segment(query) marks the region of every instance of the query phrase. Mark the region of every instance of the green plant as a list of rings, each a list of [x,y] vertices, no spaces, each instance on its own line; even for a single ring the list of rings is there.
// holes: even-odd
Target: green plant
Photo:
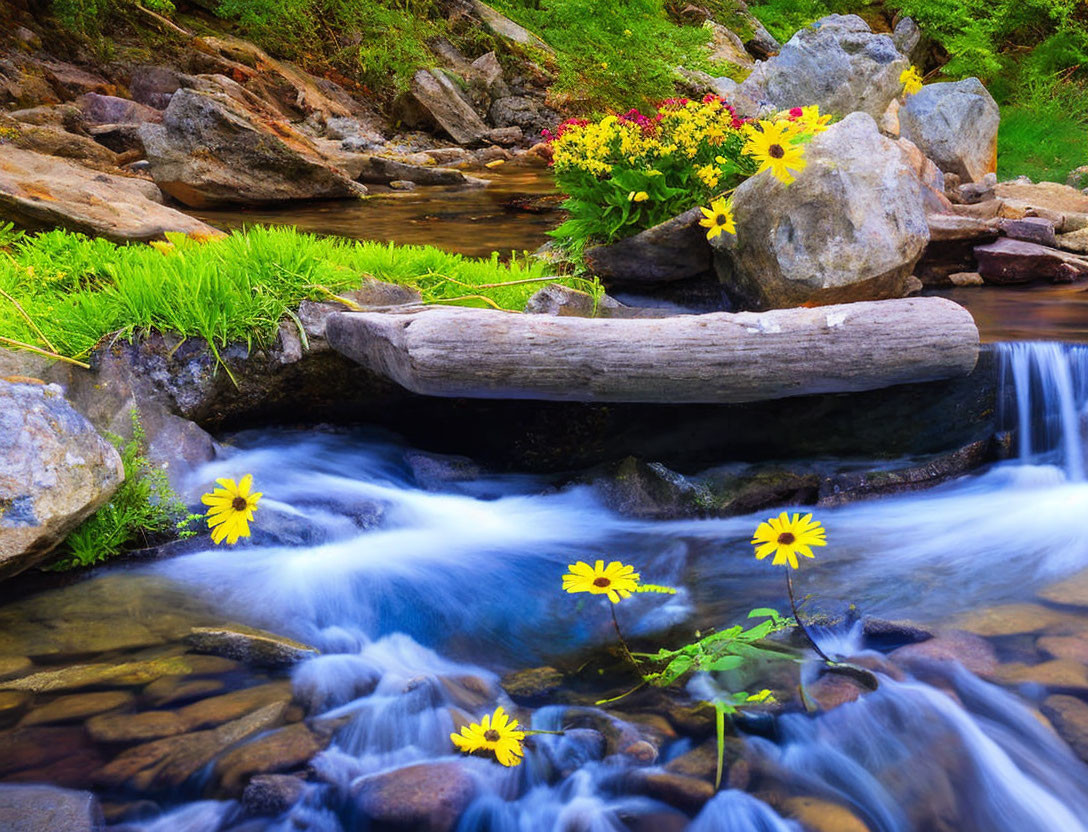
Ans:
[[[271,345],[280,324],[303,299],[325,300],[373,278],[418,289],[424,302],[484,306],[521,311],[530,295],[549,282],[559,282],[600,295],[597,283],[573,277],[557,278],[547,264],[520,254],[503,263],[496,254],[487,259],[472,259],[430,247],[354,241],[301,233],[291,228],[257,227],[201,242],[175,234],[169,244],[122,246],[62,230],[8,239],[0,254],[0,340],[11,346],[21,345],[72,358],[85,357],[105,335],[127,338],[151,330],[205,339],[214,351],[237,340],[254,349]]]
[[[556,52],[554,59],[559,69],[559,76],[553,87],[568,110],[589,113],[605,110],[647,106],[650,102],[674,95],[677,67],[721,74],[709,61],[709,32],[701,27],[678,25],[669,19],[662,0],[496,0],[495,5],[506,14],[543,38]]]
[[[61,557],[46,568],[50,571],[63,571],[95,565],[130,550],[166,540],[174,536],[185,538],[197,533],[188,527],[195,520],[201,519],[203,515],[189,514],[171,487],[164,471],[151,463],[147,457],[146,437],[136,410],[132,411],[132,438],[126,442],[115,435],[108,436],[120,452],[125,474],[124,480],[109,502],[74,530],[63,543]]]

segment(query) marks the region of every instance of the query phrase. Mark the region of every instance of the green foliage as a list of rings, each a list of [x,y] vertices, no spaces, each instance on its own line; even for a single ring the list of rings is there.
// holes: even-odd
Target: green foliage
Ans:
[[[709,62],[707,47],[710,37],[706,28],[676,25],[668,18],[663,0],[496,0],[495,5],[504,13],[541,37],[556,50],[560,76],[552,89],[566,97],[568,109],[588,113],[610,109],[624,110],[674,95],[677,66],[720,74]]]
[[[478,26],[458,28],[447,21],[435,0],[220,0],[216,10],[221,17],[237,21],[245,33],[273,53],[311,67],[333,67],[362,83],[374,94],[389,97],[406,88],[416,70],[434,65],[435,60],[426,43],[434,38],[444,37],[471,51],[472,43],[488,40]]]
[[[723,631],[705,636],[674,650],[661,649],[657,653],[647,654],[637,653],[632,655],[663,667],[658,671],[644,675],[645,682],[659,687],[667,687],[689,673],[702,672],[721,672],[740,669],[747,661],[778,660],[794,657],[778,649],[756,644],[772,634],[793,627],[793,619],[783,617],[774,609],[760,608],[750,611],[748,618],[765,618],[762,622],[747,629],[741,623]]]
[[[132,438],[127,442],[116,436],[109,437],[119,450],[124,467],[125,479],[108,503],[74,530],[64,542],[61,557],[45,569],[49,571],[63,571],[95,565],[125,552],[174,537],[189,537],[197,533],[187,527],[203,515],[190,515],[171,487],[164,471],[151,463],[146,456],[146,437],[135,409],[132,413]]]
[[[1050,84],[1037,82],[1024,94],[1025,102],[1003,106],[998,139],[998,176],[1003,180],[1024,174],[1036,181],[1064,181],[1072,169],[1088,163],[1088,91],[1080,84],[1069,82]]]
[[[750,11],[778,41],[785,43],[794,33],[820,18],[832,12],[828,4],[822,0],[766,0],[766,2],[750,3]]]
[[[63,26],[71,31],[91,36],[98,36],[107,28],[107,24],[111,17],[123,14],[137,4],[163,15],[170,15],[176,10],[172,0],[52,0],[52,10]]]
[[[215,350],[233,341],[243,341],[251,348],[270,344],[282,319],[304,299],[324,300],[337,293],[358,288],[367,277],[418,288],[425,301],[521,310],[529,296],[550,279],[548,265],[522,255],[501,263],[497,254],[488,259],[471,259],[427,246],[408,246],[318,237],[291,229],[256,227],[203,243],[173,234],[171,244],[120,246],[60,230],[11,240],[0,256],[0,296],[0,336],[71,357],[85,356],[104,336],[115,333],[126,338],[143,331],[154,330],[204,338]],[[563,278],[563,283],[596,293],[596,284],[575,278]]]

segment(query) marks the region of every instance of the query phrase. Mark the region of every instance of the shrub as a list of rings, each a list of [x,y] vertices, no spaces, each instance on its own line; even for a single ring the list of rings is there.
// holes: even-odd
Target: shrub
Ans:
[[[127,442],[116,436],[108,436],[120,452],[126,478],[108,503],[85,521],[71,533],[62,545],[60,558],[45,568],[49,571],[62,571],[95,565],[127,551],[165,541],[176,536],[189,537],[197,533],[187,527],[203,515],[191,515],[172,489],[163,470],[154,466],[146,456],[146,438],[136,410],[132,414],[132,438]]]
[[[608,243],[631,235],[728,192],[760,168],[751,140],[760,131],[738,118],[728,102],[710,94],[701,101],[674,99],[663,101],[654,115],[645,115],[636,110],[595,121],[573,120],[564,123],[550,139],[554,154],[554,168],[557,186],[569,196],[565,203],[571,217],[552,233],[575,261],[588,243]],[[814,107],[778,114],[774,120],[785,123],[790,145],[800,145],[824,128],[827,120]]]

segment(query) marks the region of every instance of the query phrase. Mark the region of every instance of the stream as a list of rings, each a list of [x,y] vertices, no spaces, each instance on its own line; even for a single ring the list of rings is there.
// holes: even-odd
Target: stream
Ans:
[[[676,595],[635,595],[616,610],[629,638],[645,645],[660,634],[735,623],[757,606],[788,610],[781,571],[754,559],[749,539],[762,514],[724,519],[653,521],[625,518],[605,508],[591,488],[528,475],[482,473],[425,489],[410,462],[413,451],[394,435],[363,429],[258,430],[225,437],[227,453],[192,476],[183,496],[192,501],[216,478],[251,473],[263,494],[252,540],[233,549],[184,547],[173,557],[99,570],[88,581],[11,600],[0,611],[0,656],[30,655],[43,666],[122,655],[157,661],[177,656],[180,634],[195,624],[231,619],[290,636],[322,651],[289,672],[295,697],[330,735],[300,793],[272,816],[247,817],[236,799],[205,799],[220,771],[211,760],[140,808],[140,790],[103,782],[99,773],[118,746],[92,746],[71,724],[30,736],[26,716],[17,728],[34,748],[0,761],[0,779],[97,789],[110,808],[110,827],[128,832],[349,832],[371,828],[360,811],[361,779],[405,766],[430,765],[435,779],[415,788],[471,793],[458,832],[800,832],[805,828],[843,832],[1068,832],[1088,831],[1088,768],[1042,717],[1056,700],[1088,695],[1088,588],[1079,584],[1083,600],[1038,594],[1088,568],[1088,347],[1037,339],[995,344],[1007,405],[1000,418],[1016,437],[1016,456],[932,489],[817,510],[830,544],[794,576],[809,614],[830,622],[813,630],[823,648],[875,670],[880,689],[814,716],[795,710],[775,720],[739,719],[731,747],[736,758],[723,789],[685,814],[644,780],[706,747],[708,734],[685,735],[658,714],[600,711],[571,691],[520,710],[499,687],[508,673],[594,655],[614,641],[607,601],[564,594],[559,581],[569,562],[602,559],[636,564],[644,581],[678,587]],[[325,217],[318,205],[289,221],[337,234],[440,243],[441,215],[409,193],[377,225],[369,203]],[[1086,319],[1037,312],[1066,305],[1063,286],[1022,313],[1004,290],[962,290],[989,335],[1082,340]],[[533,737],[518,768],[456,754],[448,739],[461,715],[477,719],[497,701],[542,729],[567,732]],[[534,247],[555,216],[522,215],[495,225],[508,193],[471,191],[448,209],[489,229],[461,250]],[[908,646],[892,652],[865,633],[860,616],[974,633],[956,663]],[[227,690],[276,683],[277,676],[230,668],[221,680]],[[511,193],[547,193],[537,174],[507,181]],[[97,616],[108,619],[107,635],[71,632]],[[718,681],[698,676],[688,689],[697,700]],[[816,682],[816,662],[807,661],[801,679]],[[250,213],[235,222],[270,222],[278,218]],[[794,820],[802,804],[825,814]],[[632,749],[652,744],[653,766]],[[34,710],[55,701],[49,693],[34,700]],[[756,680],[727,678],[733,689]]]

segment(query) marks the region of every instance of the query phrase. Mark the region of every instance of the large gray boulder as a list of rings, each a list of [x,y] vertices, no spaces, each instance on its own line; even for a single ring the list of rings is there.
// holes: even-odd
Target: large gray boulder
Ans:
[[[854,113],[813,140],[806,148],[807,166],[788,187],[765,171],[742,184],[733,197],[737,234],[714,246],[716,272],[734,301],[748,309],[767,309],[903,297],[909,277],[929,238],[922,185],[899,145],[879,132],[876,122],[864,113]]]
[[[908,96],[899,113],[901,134],[916,145],[946,173],[954,173],[964,182],[977,182],[996,170],[997,136],[1000,119],[999,108],[991,95],[977,78],[968,78],[961,81],[925,85],[919,93]]]
[[[899,52],[890,36],[873,33],[868,24],[856,15],[830,15],[797,32],[782,48],[778,55],[756,65],[752,72],[739,87],[740,94],[780,109],[816,104],[824,112],[840,115],[862,110],[878,120],[902,89],[899,76],[909,65],[908,60]]]
[[[233,203],[266,204],[305,199],[355,197],[367,192],[343,171],[331,165],[312,140],[285,122],[248,108],[240,98],[221,92],[180,89],[173,94],[160,124],[143,124],[140,130],[152,176],[160,188],[187,206],[200,208]]]
[[[83,520],[108,501],[125,476],[117,450],[97,432],[91,424],[68,404],[58,386],[43,384],[32,378],[15,382],[0,379],[0,578],[14,575],[42,561]]]

